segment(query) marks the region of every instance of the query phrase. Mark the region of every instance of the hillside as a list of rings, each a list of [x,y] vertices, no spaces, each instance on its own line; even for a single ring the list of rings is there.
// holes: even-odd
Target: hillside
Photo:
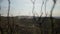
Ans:
[[[9,17],[9,24],[8,21],[7,17],[0,16],[0,33],[4,33],[5,34],[6,33],[7,34],[9,30],[9,32],[11,34],[41,34],[39,33],[47,34],[51,34],[52,29],[51,28],[51,24],[50,17],[43,17],[40,19],[44,21],[43,22],[41,26],[40,25],[41,21],[36,22],[38,21],[36,21],[39,17],[35,17],[36,19],[35,21],[32,16],[31,17],[27,16],[15,17]],[[60,26],[59,28],[60,24],[59,26],[60,22],[59,24],[60,20],[60,19],[54,18],[53,17],[54,29],[54,34],[57,32],[58,33],[60,33],[59,30],[60,32]],[[42,29],[42,33],[41,30],[40,29]],[[9,26],[9,29],[8,28]],[[7,30],[7,29],[8,29],[8,30]]]

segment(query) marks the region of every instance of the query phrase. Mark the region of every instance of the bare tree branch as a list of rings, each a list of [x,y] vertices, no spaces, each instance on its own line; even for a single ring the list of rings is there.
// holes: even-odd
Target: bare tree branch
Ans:
[[[10,7],[10,0],[8,0],[8,12],[7,16],[9,17]]]
[[[46,5],[46,4],[48,0],[46,0],[45,3],[45,14],[46,16],[44,17],[47,17]]]
[[[54,3],[50,12],[50,14],[51,12],[50,17],[52,17],[52,15],[56,2],[56,0],[53,0]]]
[[[10,0],[8,0],[8,11],[7,15],[8,23],[8,32],[6,33],[11,34],[10,29],[9,18],[10,6],[10,2],[11,4]]]
[[[31,1],[33,5],[32,11],[33,17],[33,23],[35,23],[36,20],[34,11],[35,7],[35,1],[37,0],[31,0]],[[34,32],[32,33],[34,34],[35,30],[33,29]],[[34,24],[31,26],[33,26],[34,29]]]
[[[52,28],[52,34],[54,34],[54,25],[52,15],[56,2],[56,0],[53,0],[53,4],[54,3],[50,12],[50,16],[51,22],[52,26],[51,24]]]
[[[36,20],[34,11],[35,7],[35,1],[37,0],[31,0],[32,4],[33,4],[32,11],[33,17],[33,21]]]
[[[44,2],[44,0],[42,3],[40,12],[41,14],[38,19],[39,22],[43,14],[42,10]]]
[[[31,0],[31,1],[33,5],[32,11],[33,15],[34,17],[35,15],[34,11],[35,7],[35,1],[37,0]]]
[[[39,23],[40,29],[40,33],[42,34],[43,33],[42,30],[42,25],[41,27],[42,22],[42,18],[41,18],[43,14],[42,10],[44,2],[43,0],[41,7],[41,11],[40,9],[41,14],[38,19],[37,22]]]

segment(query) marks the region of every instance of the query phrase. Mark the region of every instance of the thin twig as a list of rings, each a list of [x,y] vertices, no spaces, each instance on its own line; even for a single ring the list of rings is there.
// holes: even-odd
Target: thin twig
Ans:
[[[47,17],[46,5],[48,0],[46,0],[45,3],[45,14],[46,16],[44,17]]]
[[[31,0],[31,1],[33,5],[32,11],[33,15],[34,17],[35,15],[34,11],[35,7],[35,1],[37,0],[32,1],[34,0]]]

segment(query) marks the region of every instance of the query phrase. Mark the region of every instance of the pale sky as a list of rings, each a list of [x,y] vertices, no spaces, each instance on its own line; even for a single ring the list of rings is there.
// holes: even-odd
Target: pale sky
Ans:
[[[23,16],[21,15],[26,16],[32,16],[33,15],[32,12],[32,5],[33,7],[31,0],[10,0],[11,2],[10,15],[11,17],[11,15],[18,16]],[[8,0],[3,0],[1,4],[0,2],[1,7],[0,14],[3,14],[1,15],[6,16],[8,11],[7,12],[8,6]],[[53,16],[60,16],[60,0],[57,0],[57,2],[53,12]],[[42,3],[42,0],[37,0],[36,0],[35,5],[35,14],[36,12],[39,16],[40,12]],[[51,8],[53,4],[53,1],[52,0],[48,0],[46,8],[48,16],[49,16]],[[43,13],[45,13],[44,10],[45,12],[44,8],[45,8],[43,4]],[[45,16],[45,14],[42,15]],[[44,1],[46,0],[43,0]]]

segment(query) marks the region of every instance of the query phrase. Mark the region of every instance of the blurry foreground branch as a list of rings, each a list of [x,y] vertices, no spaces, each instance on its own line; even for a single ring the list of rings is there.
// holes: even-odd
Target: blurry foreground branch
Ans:
[[[10,2],[11,4],[10,0],[8,0],[8,11],[7,15],[8,23],[8,27],[7,32],[8,30],[7,34],[11,34],[10,25],[9,21],[9,17],[10,7]]]
[[[52,27],[52,34],[54,34],[54,26],[52,14],[56,3],[56,0],[53,0],[53,4],[54,3],[50,12],[50,16]]]

